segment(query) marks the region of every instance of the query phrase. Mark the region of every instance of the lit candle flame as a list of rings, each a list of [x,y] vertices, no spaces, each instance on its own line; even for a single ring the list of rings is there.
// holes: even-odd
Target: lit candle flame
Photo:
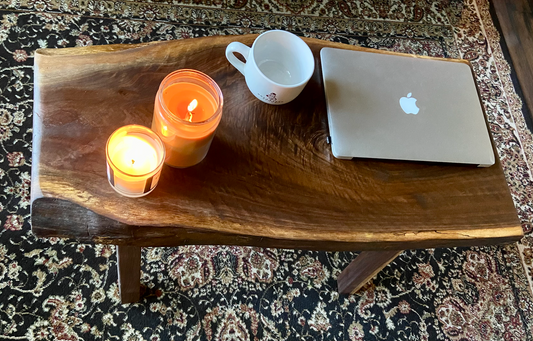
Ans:
[[[112,151],[110,151],[110,158],[117,167],[120,170],[128,175],[142,175],[151,172],[157,165],[157,154],[155,149],[145,139],[135,136],[127,136],[115,137],[118,141]]]
[[[195,99],[194,98],[188,106],[188,115],[189,113],[188,121],[191,122],[192,122],[193,113],[192,112],[197,106],[198,105],[198,101]]]
[[[199,102],[195,99],[194,98],[188,106],[188,111],[191,112],[197,107],[198,103]]]

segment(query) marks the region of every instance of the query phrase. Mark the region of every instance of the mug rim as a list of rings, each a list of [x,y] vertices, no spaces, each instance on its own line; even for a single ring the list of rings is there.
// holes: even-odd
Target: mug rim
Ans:
[[[260,34],[254,41],[251,48],[252,52],[252,56],[255,66],[257,69],[258,73],[268,81],[278,86],[285,88],[296,88],[305,84],[309,81],[312,76],[314,72],[315,68],[314,56],[310,48],[306,42],[302,38],[291,32],[283,30],[269,30]],[[255,56],[255,47],[257,42],[264,36],[271,34],[280,34],[278,33],[287,34],[293,39],[297,38],[301,42],[305,45],[305,52],[311,59],[312,63],[312,67],[310,73],[301,81],[297,83],[289,85],[276,82],[265,75],[258,66]]]

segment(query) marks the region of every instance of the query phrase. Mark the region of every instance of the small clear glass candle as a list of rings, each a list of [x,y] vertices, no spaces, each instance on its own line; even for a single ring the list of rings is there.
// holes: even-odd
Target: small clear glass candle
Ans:
[[[113,189],[122,195],[133,198],[148,195],[156,186],[160,176],[165,157],[165,148],[160,138],[152,131],[146,127],[138,125],[129,125],[117,129],[109,138],[106,145],[106,153],[107,173],[109,182]]]
[[[222,92],[216,82],[207,75],[199,71],[187,69],[183,69],[171,73],[162,81],[155,99],[154,114],[152,124],[152,130],[156,132],[164,143],[166,151],[165,163],[170,166],[180,168],[186,168],[197,164],[203,160],[207,154],[217,128],[222,116],[223,100]]]

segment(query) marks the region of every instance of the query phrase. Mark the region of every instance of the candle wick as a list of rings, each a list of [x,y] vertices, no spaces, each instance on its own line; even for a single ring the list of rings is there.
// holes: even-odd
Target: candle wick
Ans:
[[[134,165],[135,161],[135,160],[132,159],[132,167]]]
[[[188,114],[189,114],[188,121],[191,122],[192,122],[193,114],[193,113],[189,111]]]

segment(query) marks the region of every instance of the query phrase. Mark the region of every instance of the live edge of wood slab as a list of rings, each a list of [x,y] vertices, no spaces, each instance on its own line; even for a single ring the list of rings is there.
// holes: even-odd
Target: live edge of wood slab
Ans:
[[[315,73],[300,96],[288,105],[274,106],[261,103],[248,91],[243,76],[227,62],[223,52],[230,41],[240,41],[250,46],[256,35],[238,36],[212,37],[134,45],[115,45],[80,48],[38,50],[35,55],[35,87],[32,192],[32,230],[39,237],[73,237],[81,241],[143,246],[165,246],[185,244],[219,244],[327,250],[373,250],[475,245],[508,242],[520,239],[523,234],[500,164],[487,168],[459,165],[373,160],[339,160],[333,157],[326,141],[328,129],[319,55],[321,47],[362,48],[314,39],[305,39],[315,55]],[[187,169],[174,169],[165,165],[157,188],[148,196],[136,199],[122,197],[111,188],[106,177],[104,146],[109,135],[120,126],[131,124],[151,125],[155,93],[161,81],[168,73],[181,68],[197,69],[211,76],[221,87],[224,97],[223,117],[206,159],[198,165]]]

